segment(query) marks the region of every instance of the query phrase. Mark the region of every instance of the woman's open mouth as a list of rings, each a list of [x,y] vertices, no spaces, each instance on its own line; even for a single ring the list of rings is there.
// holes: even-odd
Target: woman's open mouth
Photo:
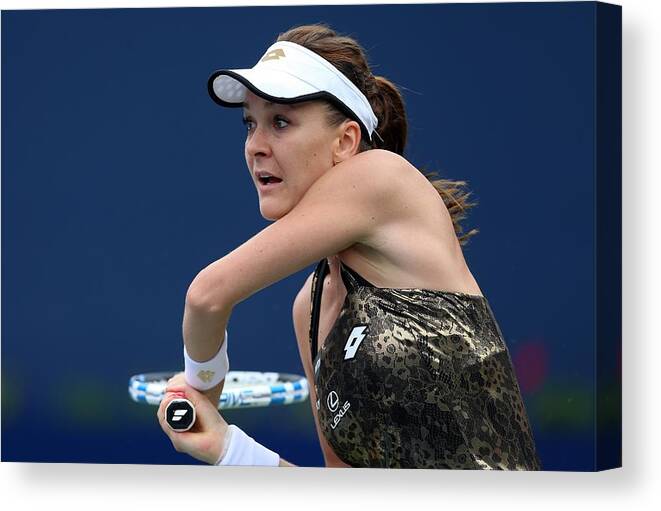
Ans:
[[[265,173],[258,175],[258,181],[260,190],[269,190],[275,187],[282,182],[282,179]]]
[[[259,185],[259,189],[262,191],[270,191],[277,187],[281,182],[282,184],[282,179],[271,176],[266,177],[261,177],[258,179]]]

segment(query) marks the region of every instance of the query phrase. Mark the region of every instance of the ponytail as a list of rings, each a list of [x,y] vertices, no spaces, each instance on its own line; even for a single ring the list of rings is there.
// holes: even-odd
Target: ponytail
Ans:
[[[399,89],[385,77],[372,75],[364,50],[356,40],[350,37],[339,35],[325,24],[314,24],[295,27],[279,35],[277,41],[289,41],[300,45],[316,53],[336,67],[341,72],[366,96],[378,120],[377,133],[372,134],[372,141],[361,139],[360,152],[376,148],[384,149],[403,156],[407,140],[408,126],[404,101]],[[464,234],[460,222],[466,217],[468,210],[477,203],[469,201],[470,192],[466,188],[466,182],[443,179],[432,179],[435,173],[423,173],[438,192],[450,214],[459,242],[463,245],[478,231],[473,229]],[[338,125],[346,120],[346,116],[328,102],[329,122],[331,126]]]

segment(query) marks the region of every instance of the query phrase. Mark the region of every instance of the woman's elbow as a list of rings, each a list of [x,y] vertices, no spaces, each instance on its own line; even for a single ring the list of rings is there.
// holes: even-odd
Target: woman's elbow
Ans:
[[[223,292],[224,288],[222,280],[216,271],[214,275],[203,269],[194,279],[189,286],[186,295],[186,307],[201,313],[213,314],[231,309],[233,305],[227,294]]]

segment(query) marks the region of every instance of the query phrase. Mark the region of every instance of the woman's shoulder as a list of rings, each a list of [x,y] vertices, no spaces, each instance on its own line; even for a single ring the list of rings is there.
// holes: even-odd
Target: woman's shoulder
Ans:
[[[385,172],[400,172],[403,170],[415,170],[415,167],[402,156],[396,153],[382,149],[372,149],[355,155],[349,159],[343,162],[355,168],[363,169],[365,173]]]
[[[418,182],[421,175],[414,166],[410,163],[404,157],[390,151],[379,149],[373,149],[358,154],[335,166],[329,173],[329,178],[333,179],[340,186],[362,189],[373,196],[382,197],[394,193],[399,193]]]
[[[438,200],[438,195],[428,183],[425,177],[402,156],[385,150],[370,150],[355,155],[331,168],[316,181],[305,194],[299,205],[310,208],[311,213],[320,214],[318,210],[323,209],[326,215],[335,218],[343,218],[352,217],[348,221],[357,222],[364,218],[371,219],[365,227],[370,228],[404,218],[416,219],[427,201],[422,199],[430,188]],[[411,197],[416,197],[416,201],[412,202]]]

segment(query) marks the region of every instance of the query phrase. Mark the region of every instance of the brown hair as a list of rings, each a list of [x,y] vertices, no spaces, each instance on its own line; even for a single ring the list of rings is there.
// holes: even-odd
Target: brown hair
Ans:
[[[408,125],[403,98],[396,85],[384,77],[372,75],[364,50],[356,40],[347,36],[339,35],[325,24],[315,24],[295,27],[279,35],[276,41],[289,41],[300,45],[316,53],[332,64],[354,83],[359,90],[366,96],[378,120],[378,136],[373,137],[374,143],[362,136],[359,152],[375,148],[381,148],[402,155],[407,141]],[[465,244],[471,236],[478,232],[474,229],[462,235],[463,229],[460,224],[467,212],[476,203],[467,201],[471,193],[466,190],[466,182],[443,179],[432,180],[433,173],[423,173],[441,196],[451,216],[455,232],[461,244]],[[346,115],[329,102],[325,102],[329,112],[329,122],[331,126],[339,125],[347,119]]]

